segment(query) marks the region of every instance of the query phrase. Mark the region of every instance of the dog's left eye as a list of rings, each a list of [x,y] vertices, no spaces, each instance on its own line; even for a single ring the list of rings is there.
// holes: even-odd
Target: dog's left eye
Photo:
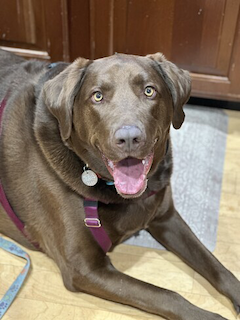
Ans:
[[[144,94],[148,97],[153,97],[156,91],[153,87],[149,86],[145,88]]]
[[[94,93],[93,96],[94,101],[99,102],[103,99],[103,96],[101,92],[99,91],[98,91]]]

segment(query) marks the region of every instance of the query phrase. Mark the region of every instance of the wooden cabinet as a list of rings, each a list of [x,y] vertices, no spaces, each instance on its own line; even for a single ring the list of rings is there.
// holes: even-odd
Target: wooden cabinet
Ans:
[[[68,40],[67,42],[68,35],[65,34],[65,25],[67,22],[67,1],[51,0],[0,0],[0,46],[5,49],[9,50],[23,56],[28,57],[42,59],[65,60],[69,59],[68,54]]]
[[[56,61],[60,60],[71,61],[80,55],[91,59],[96,58],[119,52],[144,55],[150,53],[161,51],[171,60],[181,67],[190,71],[193,79],[193,96],[232,100],[240,101],[240,16],[239,12],[240,0],[80,0],[0,0],[0,45],[11,50],[28,57],[34,57]]]

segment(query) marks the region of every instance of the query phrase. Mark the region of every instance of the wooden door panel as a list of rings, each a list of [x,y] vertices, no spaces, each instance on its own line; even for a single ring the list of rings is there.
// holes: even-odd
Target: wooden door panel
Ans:
[[[112,18],[113,20],[113,9],[114,1],[110,0],[90,0],[90,25],[91,31],[90,36],[91,54],[91,58],[99,57],[103,57],[113,53],[114,49],[112,45],[113,41],[113,35],[112,31],[113,23]]]
[[[173,44],[170,59],[172,60],[180,66],[193,72],[210,73],[215,74],[217,73],[216,66],[220,28],[223,18],[222,14],[224,7],[225,0],[209,0],[206,11],[206,0],[197,0],[193,1],[189,0],[184,1],[175,1],[173,36],[172,40]],[[218,5],[216,5],[216,1],[218,1]]]
[[[69,44],[69,48],[70,60],[72,61],[78,57],[91,58],[90,31],[90,4],[89,0],[82,1],[70,0],[68,2],[68,12]]]
[[[126,52],[137,54],[146,54],[150,52],[155,53],[153,52],[161,51],[165,53],[165,55],[169,56],[171,52],[172,38],[173,24],[174,0],[162,0],[161,2],[152,0],[148,1],[140,0],[133,0],[128,2],[128,18],[126,42]]]
[[[35,53],[39,56],[45,58],[49,58],[47,53],[46,34],[46,30],[44,24],[44,19],[43,4],[41,0],[37,1],[25,0],[1,0],[0,25],[1,45],[6,48],[10,48],[9,50],[20,53],[29,53],[30,55]]]
[[[5,49],[27,57],[45,59],[49,59],[53,58],[62,60],[65,58],[68,48],[64,50],[64,44],[66,44],[68,35],[65,35],[65,41],[63,45],[64,33],[64,19],[67,12],[63,10],[67,0],[53,0],[49,1],[45,0],[0,0],[0,46]]]
[[[231,67],[231,60],[233,53],[237,34],[239,29],[240,7],[240,0],[226,0],[225,9],[223,13],[224,17],[222,28],[222,32],[218,36],[222,38],[219,44],[219,53],[217,62],[217,66],[219,70],[223,70],[224,74],[230,75]]]
[[[114,51],[130,53],[143,55],[152,52],[162,51],[168,59],[172,60],[180,66],[193,72],[227,76],[235,33],[239,8],[239,1],[233,0],[186,0],[182,1],[170,0],[130,0],[126,1],[114,0],[114,33],[113,37],[114,45],[113,47]],[[120,38],[119,36],[119,30],[122,30]]]
[[[24,43],[28,43],[28,45],[34,45],[36,42],[36,31],[34,21],[35,17],[34,13],[34,9],[31,1],[25,1],[23,4],[23,0],[15,1],[8,1],[4,0],[6,1],[1,1],[1,11],[0,15],[1,31],[1,36],[2,40],[8,42],[12,42],[20,46]],[[41,2],[38,3],[38,8],[41,12]]]
[[[175,6],[174,25],[176,29],[173,39],[173,48],[171,58],[174,62],[192,72],[209,74],[214,75],[228,76],[229,71],[230,59],[232,52],[237,23],[239,8],[239,1],[231,0],[199,0],[195,1],[187,0],[175,2]],[[186,8],[182,5],[186,3]],[[187,18],[185,22],[184,17]]]

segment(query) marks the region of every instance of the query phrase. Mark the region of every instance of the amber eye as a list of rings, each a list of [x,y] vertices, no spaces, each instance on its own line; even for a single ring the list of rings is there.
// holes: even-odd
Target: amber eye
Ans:
[[[103,98],[103,96],[101,92],[98,91],[93,94],[93,98],[96,102],[100,102]]]
[[[155,93],[155,89],[152,87],[149,86],[145,88],[144,94],[148,97],[152,97]]]

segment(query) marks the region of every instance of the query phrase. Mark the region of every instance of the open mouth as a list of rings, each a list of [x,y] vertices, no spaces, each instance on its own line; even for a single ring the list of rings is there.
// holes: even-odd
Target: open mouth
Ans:
[[[116,189],[119,194],[124,197],[137,197],[141,195],[145,190],[147,186],[147,175],[151,167],[153,160],[153,153],[151,153],[143,159],[139,159],[130,157],[124,159],[118,162],[114,162],[109,159],[103,155],[102,156],[105,164],[108,170],[113,177]]]

